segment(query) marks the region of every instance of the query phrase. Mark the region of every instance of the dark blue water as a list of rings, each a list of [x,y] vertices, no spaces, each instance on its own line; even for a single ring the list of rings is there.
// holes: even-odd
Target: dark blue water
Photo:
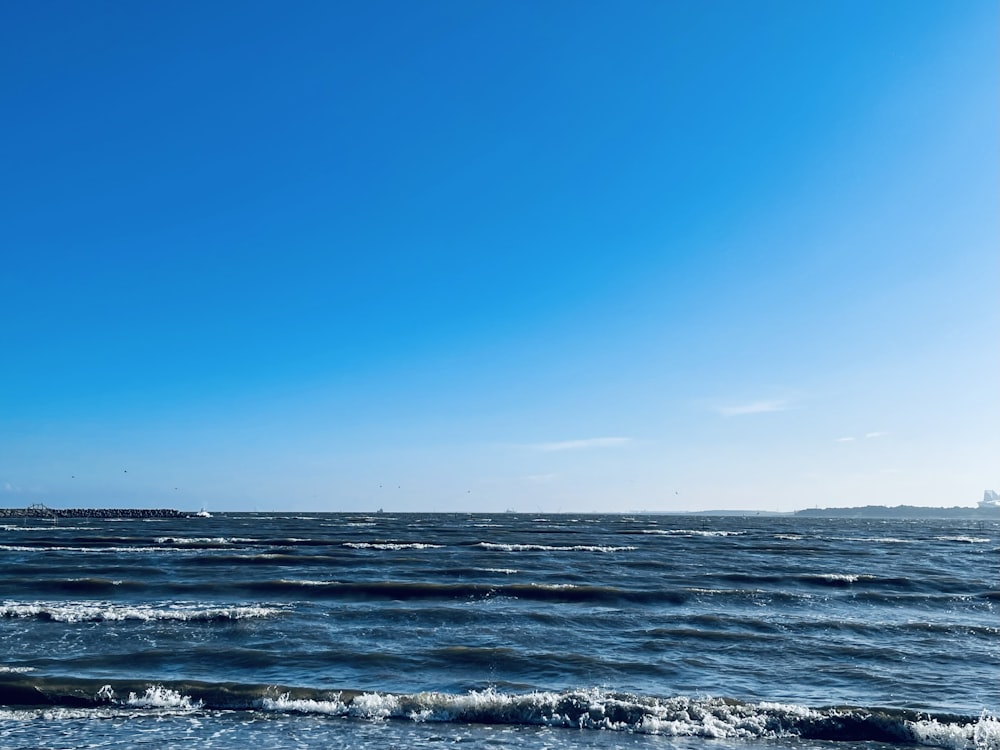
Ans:
[[[711,747],[765,744],[785,747],[899,745],[998,748],[1000,693],[1000,528],[992,521],[877,521],[659,516],[233,514],[178,520],[7,520],[0,537],[0,747],[243,747],[250,741],[273,747],[407,747],[456,741],[467,747]]]

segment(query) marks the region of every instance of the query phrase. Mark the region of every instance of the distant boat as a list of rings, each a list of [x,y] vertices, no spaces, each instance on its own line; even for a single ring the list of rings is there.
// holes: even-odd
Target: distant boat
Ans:
[[[983,499],[978,504],[979,509],[984,510],[991,510],[1000,508],[1000,495],[996,492],[992,490],[985,490]]]
[[[199,511],[194,514],[195,517],[207,518],[211,518],[212,516],[203,506]]]

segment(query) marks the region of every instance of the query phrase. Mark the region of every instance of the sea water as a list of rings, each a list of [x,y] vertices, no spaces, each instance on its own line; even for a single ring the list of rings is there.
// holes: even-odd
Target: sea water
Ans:
[[[1000,524],[990,521],[809,519],[800,517],[707,517],[661,515],[381,514],[227,514],[191,519],[6,519],[0,533],[0,748],[354,747],[587,748],[877,747],[882,745],[998,749],[1000,693]]]

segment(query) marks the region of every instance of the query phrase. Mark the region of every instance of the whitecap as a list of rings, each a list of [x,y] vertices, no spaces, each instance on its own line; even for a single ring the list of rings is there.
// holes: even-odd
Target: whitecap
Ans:
[[[640,532],[644,534],[658,535],[681,536],[716,537],[742,536],[747,532],[736,531],[714,530],[669,529],[671,530],[655,529],[647,529]]]
[[[177,709],[185,711],[200,709],[202,705],[200,701],[194,701],[190,697],[183,695],[178,692],[159,685],[149,686],[142,696],[132,692],[124,703],[132,707],[170,709]]]
[[[992,540],[991,539],[984,537],[958,536],[937,536],[933,539],[940,541],[954,542],[971,544],[988,543]]]
[[[934,719],[917,721],[911,725],[919,744],[953,750],[1000,750],[1000,719],[984,711],[976,722],[969,724],[942,723]]]
[[[406,550],[411,550],[440,549],[446,545],[427,543],[403,543],[381,542],[345,542],[342,546],[354,549],[369,549],[393,551]]]
[[[77,602],[44,602],[22,603],[6,601],[0,604],[0,617],[13,618],[37,617],[65,623],[137,621],[191,621],[240,620],[270,617],[283,612],[281,608],[256,605],[234,606],[218,606],[195,604],[146,605],[127,605],[104,602],[85,601]]]
[[[515,544],[484,542],[480,542],[474,545],[485,549],[509,552],[598,552],[605,553],[634,551],[638,548],[632,546],[617,546],[583,545],[561,546],[533,544]]]

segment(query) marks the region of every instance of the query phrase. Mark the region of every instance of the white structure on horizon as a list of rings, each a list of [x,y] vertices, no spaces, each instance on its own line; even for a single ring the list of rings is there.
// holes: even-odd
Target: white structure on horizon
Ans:
[[[983,499],[979,502],[978,507],[981,509],[989,509],[1000,508],[1000,494],[992,490],[985,490]]]

